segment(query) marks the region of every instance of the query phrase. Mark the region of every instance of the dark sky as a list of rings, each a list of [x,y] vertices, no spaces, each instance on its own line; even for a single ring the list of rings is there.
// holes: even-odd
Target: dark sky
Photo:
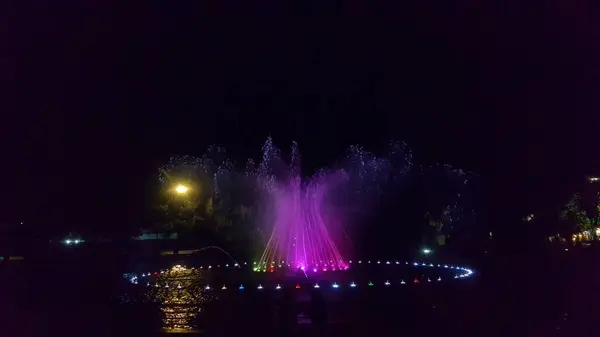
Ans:
[[[143,208],[156,167],[174,153],[200,154],[209,143],[223,143],[234,156],[258,155],[260,145],[270,133],[282,147],[297,139],[309,166],[325,165],[352,143],[361,143],[375,150],[391,139],[407,140],[421,163],[444,162],[480,172],[486,185],[491,213],[502,217],[557,202],[586,172],[600,172],[598,125],[600,77],[600,5],[584,0],[506,1],[297,1],[293,2],[261,1],[147,1],[124,5],[108,1],[40,1],[0,6],[0,48],[3,182],[0,220],[11,223],[23,218],[31,226],[41,228],[67,228],[75,226],[118,226],[143,222]]]

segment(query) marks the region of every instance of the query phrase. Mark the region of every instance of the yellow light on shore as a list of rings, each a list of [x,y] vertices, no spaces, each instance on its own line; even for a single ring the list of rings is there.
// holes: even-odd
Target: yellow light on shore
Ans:
[[[184,194],[188,192],[189,188],[187,186],[183,185],[180,184],[175,187],[175,192],[178,194]]]

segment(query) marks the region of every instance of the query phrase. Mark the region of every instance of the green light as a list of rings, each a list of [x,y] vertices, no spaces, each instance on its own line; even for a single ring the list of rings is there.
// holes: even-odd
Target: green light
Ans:
[[[374,286],[374,284],[370,281],[369,280],[368,286]]]

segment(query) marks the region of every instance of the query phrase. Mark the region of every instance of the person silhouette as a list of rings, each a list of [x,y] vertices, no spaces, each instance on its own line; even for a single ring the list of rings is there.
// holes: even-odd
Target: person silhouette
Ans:
[[[293,291],[290,287],[286,287],[283,291],[283,296],[281,300],[280,313],[279,313],[281,336],[290,336],[293,331],[295,325],[296,313],[296,306],[295,299]]]
[[[324,297],[322,292],[318,289],[313,289],[311,299],[311,308],[310,306],[311,319],[315,327],[321,335],[323,333],[327,324],[327,312],[326,301]]]

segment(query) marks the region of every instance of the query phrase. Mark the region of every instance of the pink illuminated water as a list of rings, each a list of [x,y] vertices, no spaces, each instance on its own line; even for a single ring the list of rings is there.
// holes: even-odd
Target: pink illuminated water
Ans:
[[[348,265],[339,250],[327,226],[336,222],[331,220],[326,223],[325,219],[330,219],[325,202],[325,195],[329,185],[326,180],[332,177],[324,177],[312,180],[308,183],[303,185],[299,177],[291,179],[287,184],[280,184],[274,199],[275,206],[273,229],[260,260],[261,269],[275,267],[282,264],[308,272],[348,269]]]

